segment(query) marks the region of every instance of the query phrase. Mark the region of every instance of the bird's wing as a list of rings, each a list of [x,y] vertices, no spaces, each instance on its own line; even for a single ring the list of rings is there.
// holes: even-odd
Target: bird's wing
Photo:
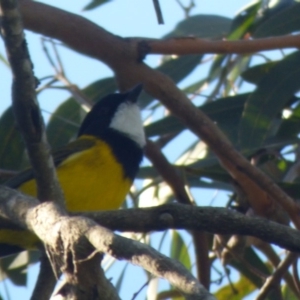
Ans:
[[[54,163],[56,167],[60,165],[63,161],[71,155],[85,150],[90,148],[91,147],[95,144],[95,140],[80,138],[60,148],[52,153],[54,161]],[[21,172],[6,182],[5,185],[12,188],[17,188],[25,182],[30,180],[34,178],[33,168],[31,168]]]

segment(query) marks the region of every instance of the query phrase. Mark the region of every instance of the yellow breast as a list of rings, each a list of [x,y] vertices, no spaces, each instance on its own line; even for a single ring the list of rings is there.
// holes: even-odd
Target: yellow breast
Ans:
[[[59,181],[64,192],[67,209],[72,212],[117,209],[123,202],[131,186],[131,180],[125,177],[121,164],[115,158],[109,146],[104,142],[97,139],[94,147],[72,155],[57,167],[57,173]],[[23,192],[36,197],[36,185],[34,179],[21,185],[19,189]]]
[[[57,172],[59,180],[65,195],[66,205],[68,210],[74,212],[94,211],[114,209],[118,209],[126,197],[131,185],[131,180],[125,177],[122,167],[116,160],[109,146],[103,141],[97,140],[94,146],[89,149],[70,156],[57,167]],[[22,230],[0,230],[0,242],[4,244],[16,245],[22,248],[32,249],[36,248],[38,241],[37,237],[32,233]],[[19,187],[21,191],[32,196],[36,196],[36,185],[34,180],[30,180]],[[85,136],[84,139],[91,139],[95,140],[95,138]]]

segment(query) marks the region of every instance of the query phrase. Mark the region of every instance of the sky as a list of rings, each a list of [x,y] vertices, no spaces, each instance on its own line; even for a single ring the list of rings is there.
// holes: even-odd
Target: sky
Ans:
[[[113,0],[97,9],[90,11],[82,11],[82,8],[89,2],[82,0],[72,1],[71,6],[69,1],[64,1],[54,0],[52,1],[41,1],[83,16],[96,23],[112,33],[116,34],[123,37],[146,37],[159,38],[171,31],[179,21],[183,20],[184,16],[183,12],[175,0],[161,0],[160,2],[165,22],[165,24],[158,26],[152,0]],[[113,75],[112,71],[102,63],[74,52],[64,47],[60,47],[59,51],[68,80],[81,88],[98,79]],[[216,0],[195,0],[196,8],[192,11],[192,15],[199,14],[216,14],[232,18],[238,10],[250,2],[245,0],[230,0],[226,1]],[[35,75],[40,78],[53,74],[53,70],[46,58],[45,54],[41,49],[41,36],[26,31],[26,36],[34,67]],[[41,108],[45,111],[44,116],[46,121],[58,105],[69,97],[68,91],[47,90],[39,95],[39,100]],[[35,280],[37,273],[38,265],[31,267],[29,273],[28,288],[15,288],[8,282],[0,283],[0,294],[5,295],[5,289],[8,289],[11,298],[4,296],[4,300],[15,299],[29,299]],[[9,68],[0,61],[0,115],[10,104],[10,96],[11,76]],[[126,289],[122,289],[121,294],[121,299],[130,299],[133,294],[127,295],[127,288],[132,293],[136,292],[144,283],[144,279],[137,283],[134,279],[126,283]],[[152,66],[157,66],[160,61],[160,57],[156,55],[148,56],[145,62]],[[131,271],[135,278],[139,277],[143,277],[144,271],[136,267],[130,267]],[[0,44],[0,54],[4,55],[5,51],[2,41]],[[215,191],[209,191],[207,195],[208,200],[212,198]],[[136,299],[145,299],[143,293]],[[184,3],[189,3],[189,1],[181,1]],[[123,263],[119,263],[118,269]]]

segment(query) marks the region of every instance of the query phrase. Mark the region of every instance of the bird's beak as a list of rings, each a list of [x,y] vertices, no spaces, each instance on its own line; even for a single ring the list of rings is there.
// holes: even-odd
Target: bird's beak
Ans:
[[[136,85],[134,88],[133,88],[127,92],[128,94],[126,98],[126,101],[133,102],[131,103],[136,103],[139,96],[143,88],[143,85],[141,84]]]

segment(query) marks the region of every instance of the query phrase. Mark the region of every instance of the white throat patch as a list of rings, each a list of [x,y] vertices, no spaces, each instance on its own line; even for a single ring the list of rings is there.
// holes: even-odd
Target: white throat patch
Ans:
[[[146,142],[145,135],[141,118],[140,111],[139,107],[135,103],[123,102],[118,108],[111,122],[109,127],[125,134],[139,145],[141,148],[145,146]]]

